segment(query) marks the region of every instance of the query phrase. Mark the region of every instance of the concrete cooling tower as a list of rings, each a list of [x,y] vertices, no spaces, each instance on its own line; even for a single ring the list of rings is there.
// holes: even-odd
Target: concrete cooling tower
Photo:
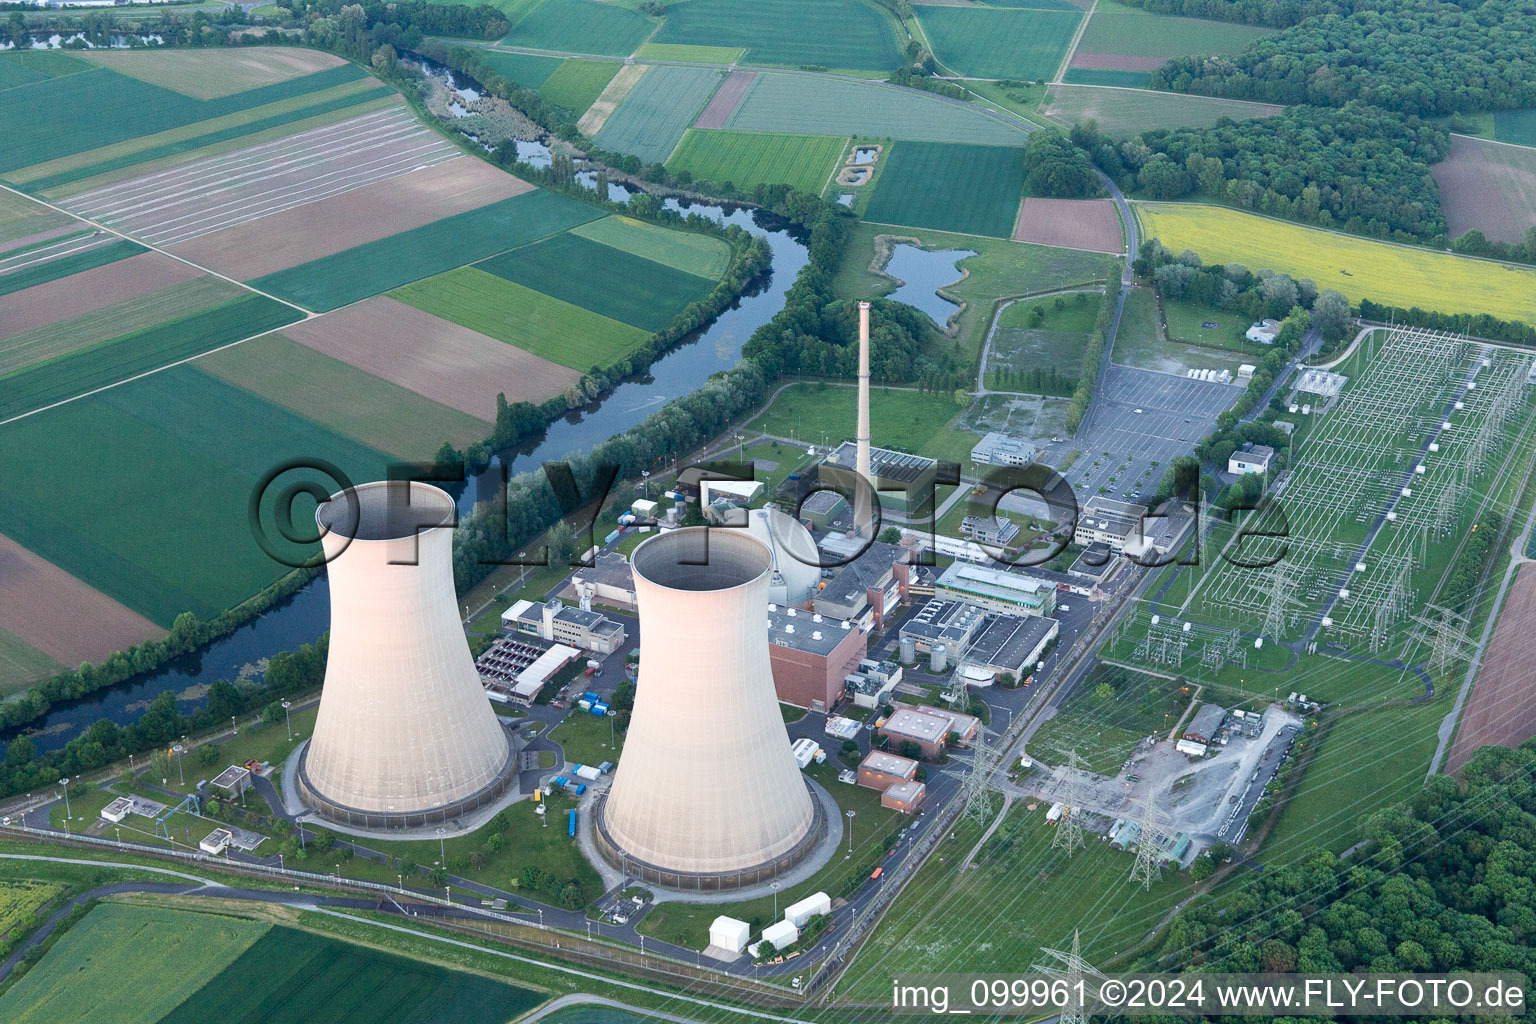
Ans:
[[[820,803],[809,791],[792,754],[771,678],[766,622],[772,564],[768,548],[742,529],[689,528],[658,535],[637,546],[632,556],[642,647],[635,706],[612,787],[595,813],[597,845],[606,858],[633,877],[676,889],[723,890],[755,884],[782,873],[812,851],[826,828]]]
[[[510,744],[486,697],[458,618],[451,559],[455,504],[447,492],[420,482],[373,482],[334,495],[316,510],[325,548],[332,610],[327,668],[315,730],[302,755],[297,775],[303,800],[323,816],[341,824],[367,828],[421,827],[458,816],[497,798],[516,777]]]

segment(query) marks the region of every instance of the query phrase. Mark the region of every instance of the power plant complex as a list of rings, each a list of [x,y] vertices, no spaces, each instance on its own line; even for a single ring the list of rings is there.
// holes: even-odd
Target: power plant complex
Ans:
[[[773,562],[768,547],[744,530],[684,528],[655,536],[634,549],[632,561],[645,658],[641,661],[634,711],[612,786],[594,810],[595,839],[604,857],[632,877],[679,890],[729,890],[770,880],[807,857],[827,828],[820,802],[809,790],[794,757],[774,692],[766,627]]]
[[[332,608],[327,669],[314,732],[299,761],[297,776],[302,799],[323,817],[340,824],[369,829],[415,828],[447,821],[498,798],[516,778],[513,753],[507,735],[489,703],[458,618],[451,559],[456,508],[450,494],[420,482],[390,481],[365,484],[334,495],[315,512],[326,557]]]

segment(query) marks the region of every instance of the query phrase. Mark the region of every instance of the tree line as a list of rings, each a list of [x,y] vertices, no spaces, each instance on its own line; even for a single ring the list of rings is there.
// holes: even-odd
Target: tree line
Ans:
[[[1323,14],[1348,15],[1357,10],[1379,6],[1379,0],[1119,0],[1123,4],[1162,14],[1217,20],[1225,20],[1275,28],[1284,28]]]

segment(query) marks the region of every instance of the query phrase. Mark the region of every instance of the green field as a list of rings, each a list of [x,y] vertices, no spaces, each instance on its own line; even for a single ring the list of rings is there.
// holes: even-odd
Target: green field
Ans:
[[[1143,9],[1100,2],[1090,19],[1078,46],[1079,52],[1148,57],[1171,57],[1190,54],[1222,55],[1236,53],[1255,41],[1273,34],[1272,29],[1229,22],[1154,14]]]
[[[954,72],[967,77],[1022,80],[1053,79],[1064,57],[1083,14],[1077,10],[993,9],[974,7],[921,7],[918,17],[939,61]]]
[[[690,0],[668,7],[666,21],[654,40],[659,43],[697,44],[724,47],[746,47],[749,62],[790,66],[815,65],[827,68],[889,70],[900,65],[902,57],[893,20],[873,5],[855,0]]]
[[[0,352],[0,380],[28,366],[39,364],[100,343],[187,316],[205,308],[249,294],[245,289],[212,275],[206,275],[77,316],[64,319],[6,338]]]
[[[865,210],[865,219],[876,222],[1004,238],[1011,237],[1024,185],[1024,150],[1004,147],[903,142],[886,151],[881,158],[884,168],[875,193]]]
[[[1083,292],[1073,295],[1019,301],[1005,307],[1000,315],[988,366],[1026,372],[1035,368],[1052,369],[1065,376],[1075,378],[1080,375],[1085,350],[1101,304],[1101,294]],[[1030,327],[1032,310],[1038,306],[1046,312],[1037,326]]]
[[[268,275],[253,282],[257,287],[315,310],[324,311],[478,260],[603,216],[601,210],[553,192],[536,190]]]
[[[9,242],[58,227],[71,222],[69,216],[15,193],[0,191],[0,242]]]
[[[10,487],[0,505],[0,532],[162,626],[169,627],[178,613],[189,610],[206,619],[252,595],[288,570],[260,548],[246,525],[248,504],[259,478],[281,459],[296,454],[330,461],[355,481],[381,479],[387,463],[382,454],[186,365],[134,380],[90,398],[39,413],[0,428],[0,480],[50,480],[49,488]],[[62,443],[74,453],[74,471],[57,472],[57,454]],[[111,495],[112,515],[102,515],[104,495]],[[296,561],[314,549],[293,550]],[[302,522],[303,508],[295,508],[295,522]]]
[[[606,149],[633,154],[646,163],[664,163],[722,79],[722,72],[712,69],[653,65],[638,81],[596,135],[594,141]]]
[[[483,49],[477,54],[483,62],[507,79],[525,88],[539,90],[564,62],[561,58]]]
[[[410,284],[392,293],[392,297],[565,366],[585,372],[596,366],[604,366],[633,350],[647,338],[650,332],[597,314],[470,266]]]
[[[671,230],[650,223],[621,216],[611,216],[572,228],[570,233],[693,275],[715,280],[723,274],[729,264],[730,252],[729,245],[719,238],[689,231]]]
[[[783,389],[760,415],[748,422],[752,430],[809,443],[835,444],[850,435],[856,416],[856,389],[838,384],[813,382],[793,384]],[[876,388],[871,390],[871,430],[884,447],[936,457],[956,449],[949,425],[963,410],[947,397],[922,394],[913,390]],[[966,453],[979,439],[967,434]]]
[[[0,54],[0,90],[5,90],[18,86],[90,70],[94,66],[89,62],[57,51],[47,50],[37,51],[23,50]]]
[[[0,277],[0,296],[7,295],[33,286],[62,278],[148,251],[143,245],[123,239],[115,239],[85,250],[27,266]]]
[[[1155,91],[1139,88],[1101,88],[1067,85],[1051,85],[1039,113],[1067,126],[1093,118],[1104,133],[1115,138],[1123,138],[1150,130],[1210,126],[1223,117],[1239,120],[1271,116],[1282,112],[1279,106],[1248,101]]]
[[[760,75],[724,127],[729,129],[756,132],[813,134],[944,142],[1023,146],[1026,132],[973,108],[938,97],[872,83],[768,73]]]
[[[8,693],[22,685],[59,673],[67,668],[46,654],[32,647],[10,632],[0,628],[0,692]]]
[[[204,980],[225,970],[269,931],[266,923],[171,909],[105,904],[91,911],[87,918],[66,932],[39,963],[0,998],[0,1016],[10,1024],[70,1024],[99,1021],[115,1024],[156,1024],[197,992]],[[144,971],[145,963],[175,964],[175,970]],[[122,983],[132,977],[132,998],[128,998]]]
[[[838,295],[845,298],[866,298],[889,293],[895,286],[889,277],[871,270],[878,235],[913,237],[928,249],[971,249],[978,255],[960,260],[957,268],[966,274],[964,279],[942,287],[941,293],[965,305],[958,315],[958,338],[964,350],[974,358],[997,300],[1103,281],[1119,262],[1113,257],[1076,250],[909,228],[893,229],[861,222],[855,229],[833,285]]]
[[[687,304],[708,295],[714,282],[576,235],[564,233],[478,263],[476,268],[603,316],[653,333],[666,327]],[[597,288],[572,268],[602,268]]]
[[[830,179],[845,146],[844,140],[828,136],[768,134],[719,130],[689,129],[666,164],[673,173],[687,171],[696,179],[718,184],[729,182],[740,188],[749,188],[758,184],[787,184],[801,191],[820,193]]]
[[[735,63],[743,57],[745,50],[741,47],[656,43],[645,43],[636,53],[637,57],[650,60],[721,64]]]
[[[1069,67],[1061,80],[1069,84],[1104,86],[1138,89],[1146,87],[1150,83],[1151,72]]]
[[[0,421],[101,388],[301,319],[300,311],[261,295],[247,294],[238,299],[128,334],[103,344],[66,355],[8,376],[0,400]]]
[[[368,446],[408,459],[430,461],[444,440],[460,449],[491,434],[492,424],[430,400],[396,384],[371,375],[276,333],[199,358],[196,367]]]
[[[564,61],[539,87],[539,94],[547,101],[579,115],[595,101],[622,65],[616,62],[576,59],[572,58]]]
[[[535,49],[615,56],[628,56],[653,32],[656,23],[637,11],[612,3],[605,3],[594,0],[544,0],[514,24],[512,30],[502,39],[502,43]]]
[[[149,134],[191,124],[339,85],[366,76],[360,67],[349,63],[327,70],[211,100],[198,100],[103,68],[59,78],[35,82],[0,91],[0,122],[10,126],[4,154],[0,156],[0,172],[13,170]],[[33,116],[38,109],[48,109],[52,114],[47,118]]]
[[[1112,358],[1116,363],[1182,376],[1190,369],[1226,370],[1235,375],[1244,363],[1258,364],[1259,357],[1238,344],[1222,346],[1214,336],[1222,331],[1204,331],[1198,326],[1209,319],[1229,330],[1238,319],[1243,321],[1233,332],[1240,338],[1247,325],[1247,320],[1230,311],[1216,311],[1190,304],[1166,304],[1169,330],[1185,330],[1193,320],[1193,329],[1205,336],[1191,342],[1177,340],[1182,334],[1164,335],[1159,331],[1157,298],[1146,287],[1137,287],[1127,294],[1121,325],[1117,334]]]
[[[1536,146],[1536,109],[1528,108],[1493,112],[1493,138],[1497,141],[1526,146]]]
[[[1175,252],[1189,248],[1209,263],[1238,262],[1254,270],[1269,269],[1311,279],[1321,288],[1337,289],[1354,303],[1365,297],[1374,301],[1451,313],[1487,313],[1502,318],[1532,322],[1536,317],[1536,269],[1473,259],[1345,235],[1219,207],[1188,204],[1136,204],[1146,238],[1157,238]]]
[[[1039,730],[1029,744],[1030,753],[1052,764],[1063,762],[1070,750],[1076,749],[1086,769],[1103,775],[1115,775],[1136,744],[1147,735],[1171,728],[1192,699],[1177,682],[1101,663],[1077,686],[1058,714]],[[1094,691],[1105,682],[1115,691],[1105,700]]]
[[[1251,322],[1239,310],[1225,310],[1190,301],[1165,301],[1161,303],[1169,339],[1204,346],[1262,355],[1269,347],[1245,340],[1244,334]],[[1215,328],[1204,327],[1208,323],[1218,324]]]

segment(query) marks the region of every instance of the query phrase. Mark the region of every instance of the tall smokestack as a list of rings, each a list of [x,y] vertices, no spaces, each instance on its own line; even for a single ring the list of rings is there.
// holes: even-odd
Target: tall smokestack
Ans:
[[[869,325],[870,303],[862,300],[859,304],[859,358],[857,412],[856,453],[855,513],[854,522],[856,534],[863,539],[872,535],[872,488],[869,392],[870,373],[869,362]]]

